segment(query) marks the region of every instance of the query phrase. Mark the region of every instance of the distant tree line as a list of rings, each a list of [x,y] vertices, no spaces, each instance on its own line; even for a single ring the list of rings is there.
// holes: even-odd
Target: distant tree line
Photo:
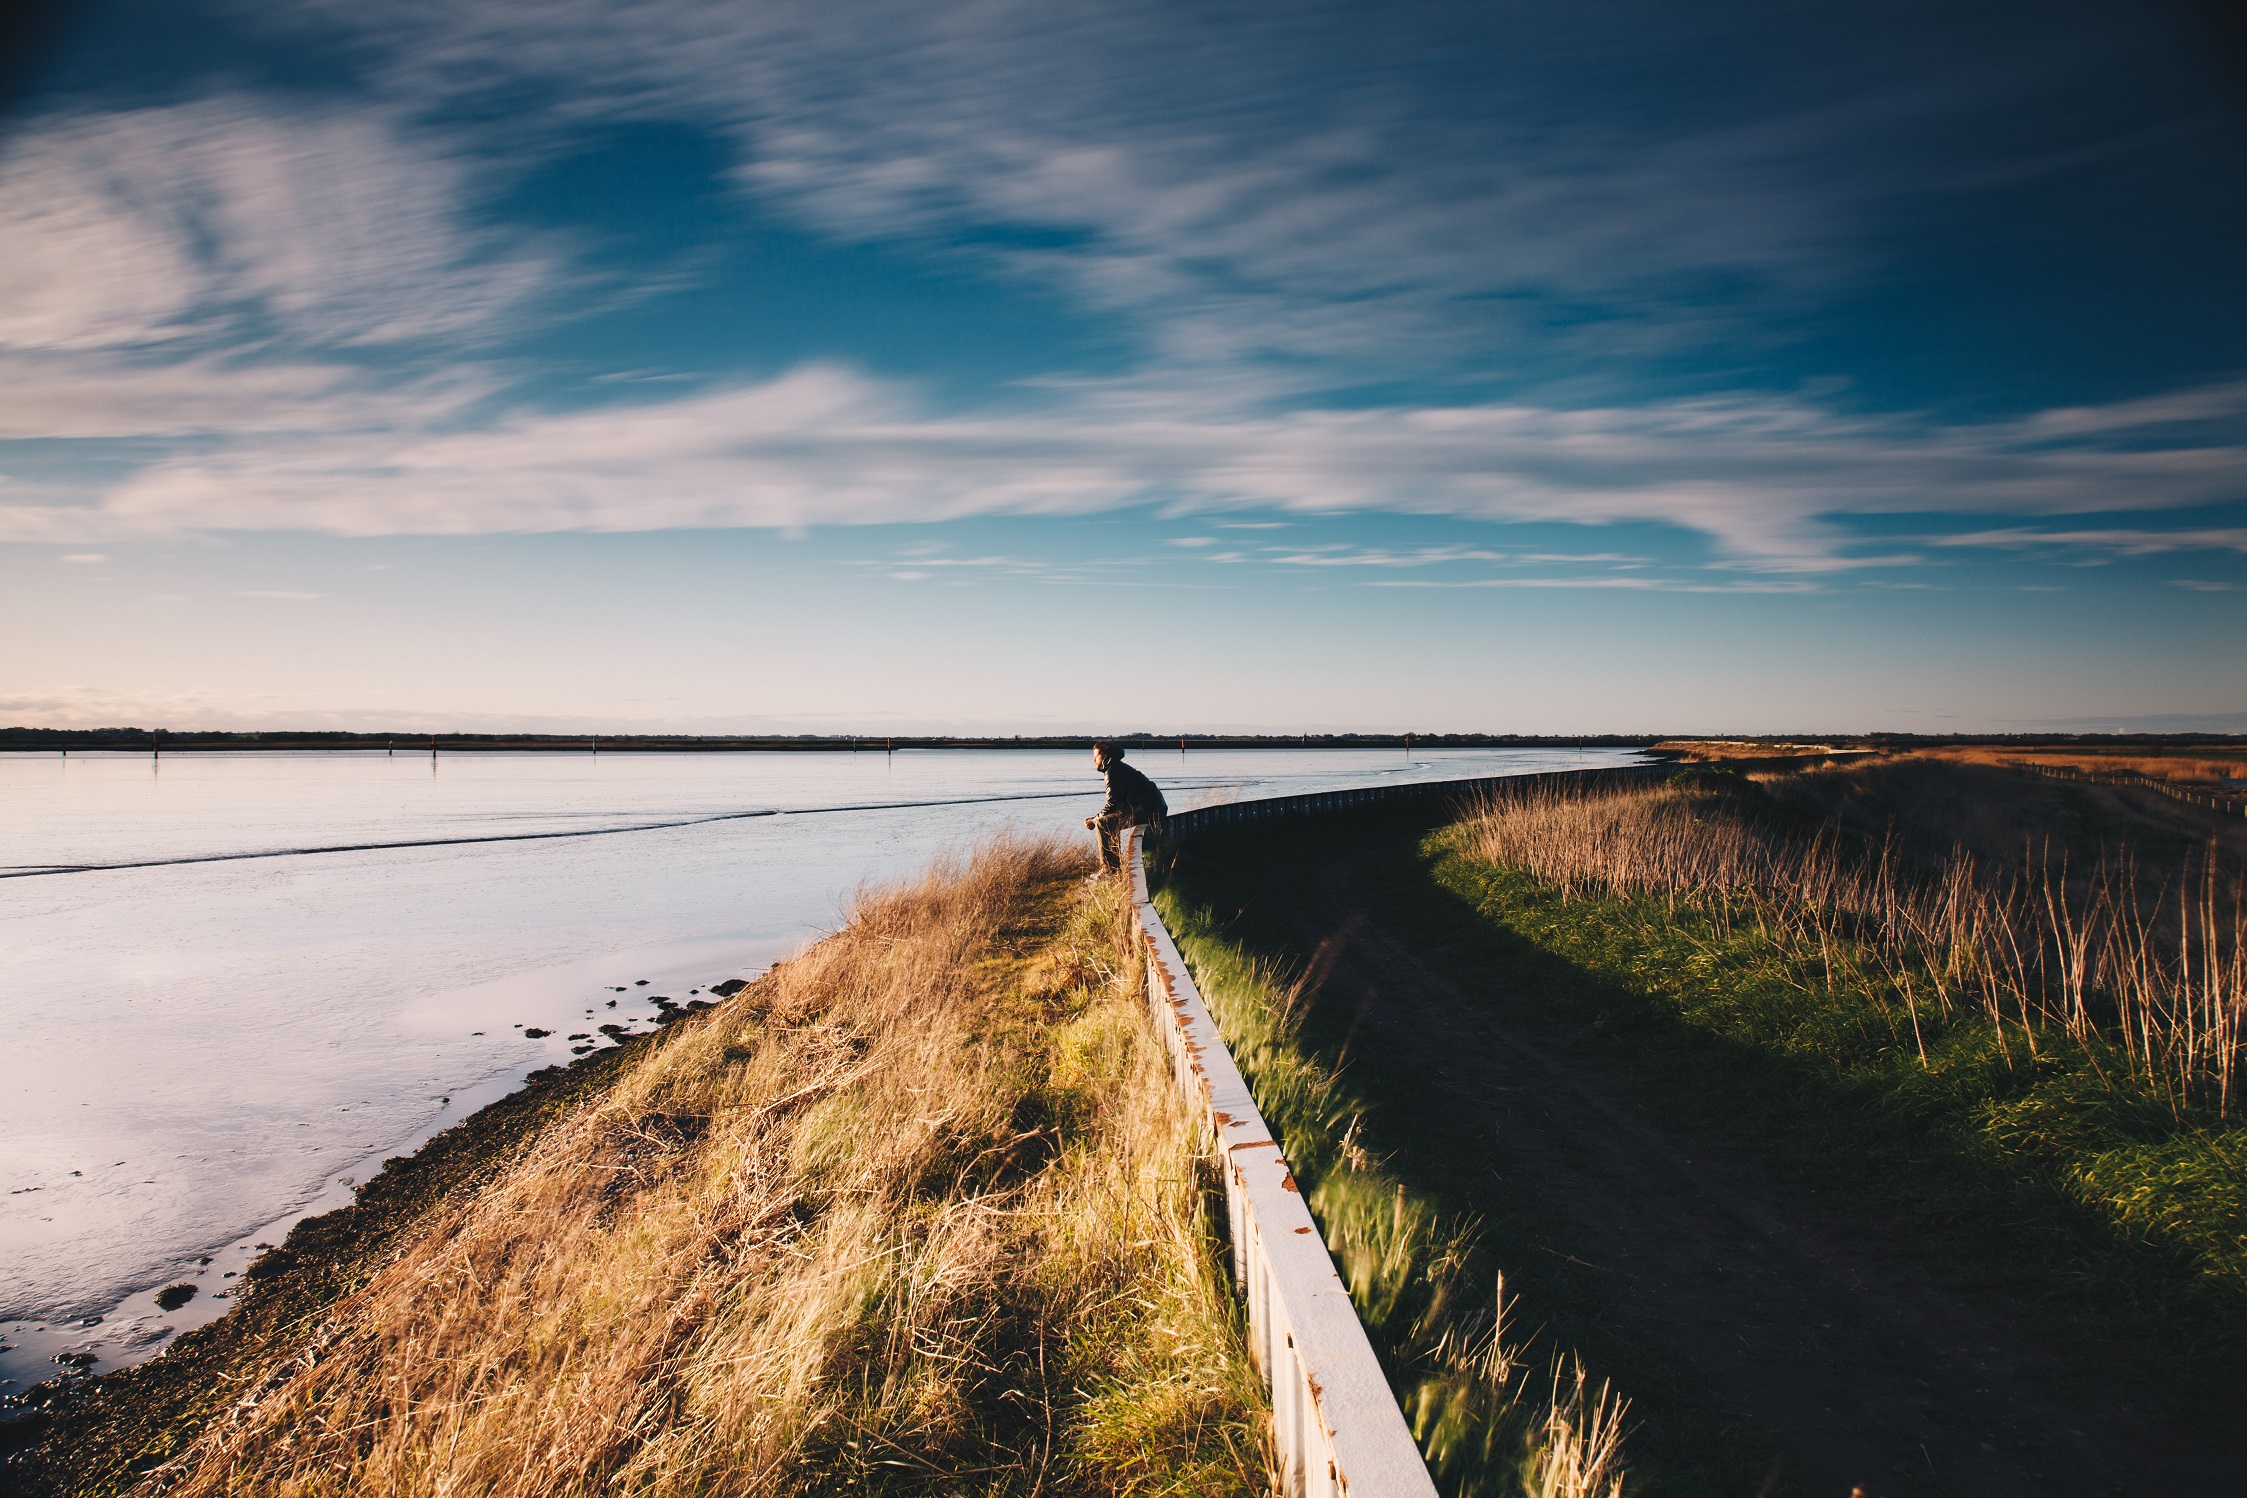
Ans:
[[[178,750],[405,749],[586,751],[595,747],[637,751],[965,749],[1088,749],[1097,738],[1135,749],[1426,748],[1649,748],[1667,739],[1788,746],[1812,741],[1837,748],[1901,749],[1967,745],[2129,747],[2247,745],[2247,736],[2206,733],[2150,734],[2083,734],[2047,733],[1922,735],[1906,733],[1685,736],[1653,734],[1550,735],[1400,732],[1376,733],[1229,734],[1136,732],[1007,736],[839,734],[794,735],[542,734],[310,731],[186,731],[128,726],[72,729],[21,727],[0,728],[0,750],[142,750],[157,746]]]

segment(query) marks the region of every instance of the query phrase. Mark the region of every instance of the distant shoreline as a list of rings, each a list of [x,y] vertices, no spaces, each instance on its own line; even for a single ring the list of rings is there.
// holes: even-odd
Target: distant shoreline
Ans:
[[[833,752],[946,749],[1089,750],[1096,741],[1114,742],[1131,749],[1276,749],[1501,748],[1642,748],[1658,742],[1660,735],[1532,736],[1421,733],[1248,735],[1135,733],[1020,736],[904,735],[678,735],[275,732],[194,732],[137,728],[74,729],[0,728],[0,752],[57,749],[143,753],[155,748],[173,752],[286,750],[427,751],[684,752],[808,751]]]
[[[59,729],[20,727],[0,728],[0,753],[70,751],[103,753],[373,751],[392,753],[528,751],[587,754],[598,752],[881,752],[899,750],[1087,750],[1099,739],[1142,751],[1176,748],[1209,750],[1482,749],[1654,748],[1660,744],[1689,742],[1794,747],[1814,739],[1827,749],[1897,749],[1976,745],[2019,747],[2070,746],[2247,745],[2247,735],[2207,733],[2070,734],[2066,733],[1920,735],[1907,733],[1748,735],[1696,740],[1667,734],[1537,735],[1447,733],[1243,734],[1072,734],[1017,736],[923,735],[785,735],[509,734],[315,731],[227,732],[137,728]]]

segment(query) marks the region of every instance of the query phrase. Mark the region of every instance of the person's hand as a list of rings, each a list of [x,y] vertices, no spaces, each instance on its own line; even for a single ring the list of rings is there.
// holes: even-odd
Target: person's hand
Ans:
[[[1088,830],[1094,829],[1096,817],[1087,817],[1084,821],[1084,827]]]

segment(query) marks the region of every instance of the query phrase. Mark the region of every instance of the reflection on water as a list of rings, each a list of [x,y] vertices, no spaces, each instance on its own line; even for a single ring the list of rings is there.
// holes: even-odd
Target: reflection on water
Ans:
[[[231,1262],[308,1206],[348,1198],[341,1184],[569,1052],[604,1023],[644,1030],[655,1010],[649,1000],[754,972],[840,919],[855,886],[901,875],[1000,826],[1078,834],[1100,791],[1086,755],[1052,750],[823,753],[334,755],[0,755],[0,1012],[9,1036],[0,1082],[0,1341],[0,1377],[52,1374],[54,1353],[85,1345],[104,1368],[145,1356],[175,1330],[215,1315]],[[1306,750],[1134,755],[1177,807],[1386,781],[1523,772],[1631,758],[1614,752]],[[159,1314],[152,1293],[175,1280],[208,1287],[185,1307]],[[100,1328],[61,1324],[104,1314]]]

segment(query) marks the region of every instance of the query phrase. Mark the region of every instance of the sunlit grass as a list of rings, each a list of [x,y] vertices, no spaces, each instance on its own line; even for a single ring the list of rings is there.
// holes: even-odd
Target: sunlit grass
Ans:
[[[1085,886],[1081,859],[1047,843],[999,842],[912,885],[862,897],[848,927],[701,1018],[681,1025],[599,1099],[545,1130],[490,1186],[455,1204],[363,1289],[338,1303],[299,1359],[244,1399],[158,1480],[172,1493],[561,1495],[829,1492],[1217,1494],[1265,1488],[1264,1413],[1205,1217],[1203,1168],[1147,1020],[1122,899],[1112,880]]]
[[[2101,1073],[2111,1070],[2162,1095],[2179,1122],[2201,1105],[2229,1114],[2247,1055],[2247,886],[2212,850],[2148,881],[2127,850],[2112,850],[2081,868],[2049,846],[2015,869],[1988,869],[1960,850],[1931,870],[1907,869],[1890,848],[1858,853],[1828,831],[1804,836],[1757,820],[1751,786],[1737,792],[1707,777],[1680,776],[1671,784],[1585,789],[1549,786],[1505,791],[1486,798],[1460,832],[1461,846],[1483,861],[1529,874],[1569,898],[1593,894],[1659,901],[1671,915],[1684,903],[1725,938],[1747,928],[1774,943],[1816,988],[1846,987],[1871,998],[1895,1040],[1908,1039],[1926,1066],[1930,1033],[1947,1033],[1966,1016],[1986,1025],[2003,1058],[2036,1059],[2041,1046],[2065,1044]]]

